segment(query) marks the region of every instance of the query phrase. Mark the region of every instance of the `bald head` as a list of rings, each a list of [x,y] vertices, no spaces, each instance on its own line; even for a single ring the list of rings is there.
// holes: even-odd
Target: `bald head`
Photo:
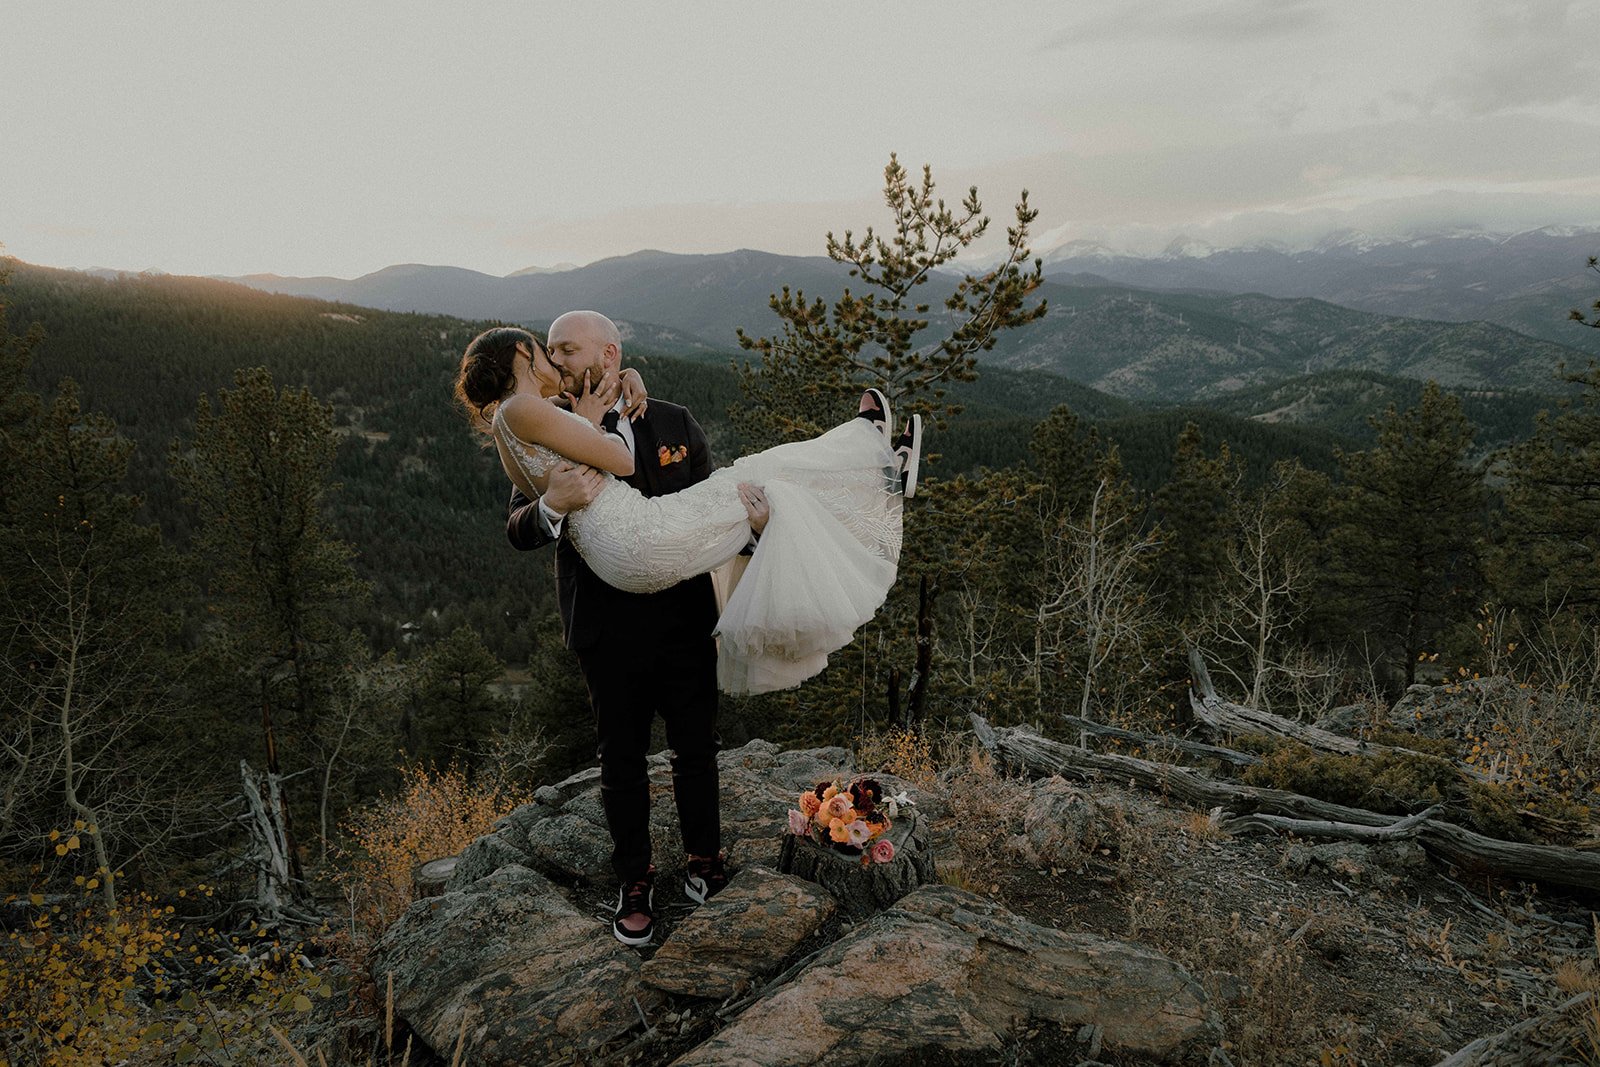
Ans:
[[[597,382],[604,371],[620,369],[621,339],[619,330],[609,318],[595,311],[579,310],[563,314],[552,323],[548,335],[551,362],[561,370],[564,388],[575,392],[586,369],[590,373],[591,381]]]

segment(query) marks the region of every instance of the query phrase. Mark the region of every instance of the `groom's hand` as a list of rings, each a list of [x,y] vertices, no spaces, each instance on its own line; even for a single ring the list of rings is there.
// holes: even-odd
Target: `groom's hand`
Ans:
[[[763,489],[750,483],[739,483],[738,490],[740,498],[746,510],[749,523],[754,535],[760,536],[770,516],[770,506]]]
[[[586,506],[598,495],[604,483],[603,473],[591,467],[564,461],[553,468],[548,478],[547,488],[542,497],[544,504],[552,511],[562,516]]]

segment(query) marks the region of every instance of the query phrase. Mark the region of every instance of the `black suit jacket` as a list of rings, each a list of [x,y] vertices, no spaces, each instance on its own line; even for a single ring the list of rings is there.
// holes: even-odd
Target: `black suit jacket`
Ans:
[[[607,585],[594,574],[569,541],[564,533],[557,543],[555,566],[559,605],[567,648],[582,652],[605,640],[655,640],[675,643],[709,637],[718,619],[715,594],[709,575],[700,575],[653,594],[628,593]],[[625,480],[649,497],[676,492],[707,478],[713,467],[705,433],[685,407],[651,398],[645,415],[631,424],[635,443],[635,473]],[[518,550],[536,549],[552,541],[539,521],[537,502],[513,489],[507,524],[507,537]]]

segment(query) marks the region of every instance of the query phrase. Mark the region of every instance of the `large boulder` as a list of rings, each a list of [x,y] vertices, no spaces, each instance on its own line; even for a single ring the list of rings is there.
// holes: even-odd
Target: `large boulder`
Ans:
[[[718,894],[683,920],[640,973],[644,981],[667,992],[722,1000],[746,991],[755,981],[776,975],[784,960],[835,915],[838,909],[832,897],[811,882],[756,865],[746,867]]]
[[[440,896],[416,901],[382,937],[372,957],[372,976],[381,990],[393,976],[395,1014],[430,1048],[448,1058],[460,1039],[464,1047],[463,1063],[519,1066],[547,1061],[557,1051],[594,1049],[635,1027],[639,1008],[649,1012],[662,1003],[662,994],[639,982],[640,956],[613,939],[602,924],[579,912],[545,876],[521,866],[507,865]]]
[[[985,899],[950,886],[930,885],[919,889],[838,940],[781,987],[763,997],[720,1032],[674,1061],[674,1067],[784,1067],[826,1062],[835,1067],[890,1062],[915,1063],[920,1056],[981,1062],[1000,1053],[1009,1035],[1030,1022],[1068,1028],[1095,1026],[1106,1050],[1159,1057],[1168,1062],[1200,1062],[1219,1037],[1219,1024],[1197,982],[1168,958],[1151,950],[1036,925]]]

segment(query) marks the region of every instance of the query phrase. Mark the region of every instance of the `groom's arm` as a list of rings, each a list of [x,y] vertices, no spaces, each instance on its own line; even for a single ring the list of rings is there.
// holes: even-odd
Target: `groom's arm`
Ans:
[[[513,488],[509,505],[506,532],[509,541],[514,548],[525,551],[539,548],[557,539],[560,530],[552,530],[540,512],[538,498],[531,500],[518,489]]]
[[[605,481],[605,474],[587,466],[564,462],[552,469],[544,497],[531,499],[513,487],[507,518],[507,536],[513,547],[522,550],[536,549],[559,538],[568,512],[587,506],[597,496]]]

